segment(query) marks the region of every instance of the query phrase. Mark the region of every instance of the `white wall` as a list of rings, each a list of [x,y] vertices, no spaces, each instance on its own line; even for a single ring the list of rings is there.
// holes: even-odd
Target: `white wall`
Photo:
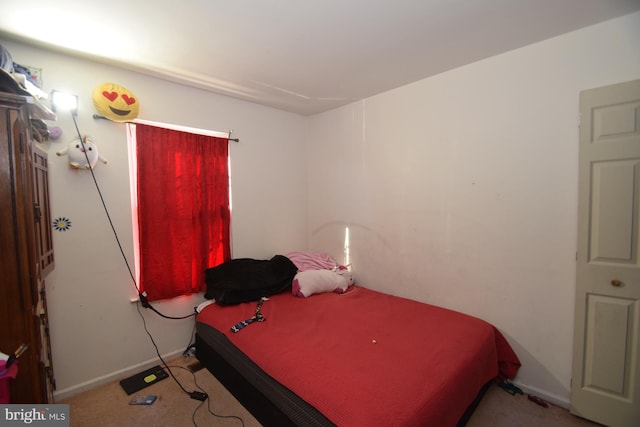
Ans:
[[[128,88],[141,100],[140,118],[222,131],[232,129],[241,142],[231,145],[233,192],[233,255],[263,258],[290,250],[309,249],[329,252],[342,260],[345,225],[350,227],[352,260],[358,281],[369,287],[466,312],[492,322],[505,334],[524,363],[517,382],[561,404],[568,402],[573,328],[577,194],[578,95],[581,90],[640,77],[640,13],[628,16],[472,64],[308,119],[100,64],[1,40],[19,64],[42,67],[45,90],[65,89],[80,96],[79,126],[82,132],[94,136],[109,164],[96,167],[96,175],[127,255],[131,259],[131,235],[126,145],[124,125],[92,120],[91,93],[95,87],[109,80]],[[129,299],[135,293],[88,174],[69,170],[64,160],[52,154],[74,137],[73,122],[62,115],[56,124],[64,129],[62,141],[44,144],[50,155],[53,217],[70,217],[73,226],[68,232],[53,232],[57,267],[47,280],[54,363],[59,399],[155,362],[155,352]],[[179,354],[189,342],[193,321],[167,321],[143,312],[162,354]],[[158,304],[158,309],[171,315],[187,314],[202,298],[196,295]]]
[[[308,158],[310,250],[325,250],[342,260],[345,226],[350,227],[350,249],[356,280],[365,286],[469,313],[493,323],[505,334],[524,364],[516,381],[527,389],[567,407],[571,379],[577,225],[578,98],[580,90],[640,78],[640,12],[462,67],[312,118]]]
[[[233,207],[232,233],[234,257],[268,258],[277,253],[306,249],[307,218],[305,152],[306,118],[300,116],[213,94],[128,71],[27,46],[10,41],[0,40],[11,53],[16,63],[43,68],[44,90],[66,90],[79,96],[80,105],[78,123],[81,133],[92,135],[109,164],[96,166],[95,174],[128,260],[132,263],[132,239],[127,147],[124,125],[91,118],[95,111],[91,96],[94,88],[106,82],[114,82],[127,88],[139,99],[141,107],[139,118],[219,131],[231,130],[241,141],[230,145]],[[70,116],[61,113],[58,121],[49,124],[63,128],[62,140],[42,144],[49,154],[51,198],[53,218],[64,216],[72,220],[71,230],[54,233],[56,268],[46,279],[54,365],[59,399],[157,362],[154,349],[144,330],[135,306],[129,300],[136,292],[116,243],[89,172],[69,169],[65,158],[53,154],[75,138],[75,129]],[[144,311],[144,316],[162,355],[180,354],[189,344],[194,323],[193,317],[182,321],[165,320],[149,311]],[[156,304],[158,309],[169,316],[189,315],[203,298],[198,295]]]

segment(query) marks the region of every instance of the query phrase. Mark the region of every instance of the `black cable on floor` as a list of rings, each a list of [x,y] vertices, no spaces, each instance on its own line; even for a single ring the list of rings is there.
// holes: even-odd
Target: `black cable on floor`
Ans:
[[[209,412],[214,416],[218,418],[225,419],[237,419],[241,424],[244,427],[244,420],[240,416],[232,415],[223,415],[215,413],[211,408],[211,399],[208,399],[207,407]],[[204,393],[205,391],[198,383],[195,373],[184,367],[185,366],[172,365],[171,368],[176,368],[183,369],[191,373],[193,377],[194,383],[197,389]],[[192,415],[192,421],[195,427],[199,427],[198,426],[195,420],[195,416],[197,412],[204,403],[203,401],[201,404],[196,407]]]

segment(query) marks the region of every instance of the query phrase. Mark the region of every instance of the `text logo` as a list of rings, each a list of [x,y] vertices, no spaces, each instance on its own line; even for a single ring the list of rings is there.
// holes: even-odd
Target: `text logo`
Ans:
[[[61,404],[42,405],[16,404],[2,405],[0,412],[0,427],[9,426],[21,426],[28,425],[44,427],[69,427],[69,405]]]

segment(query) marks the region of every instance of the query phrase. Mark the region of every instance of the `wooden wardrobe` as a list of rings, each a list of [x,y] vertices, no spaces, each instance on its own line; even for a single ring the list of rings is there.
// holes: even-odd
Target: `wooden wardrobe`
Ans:
[[[10,389],[11,403],[51,403],[55,383],[52,370],[45,291],[45,277],[54,266],[48,182],[47,153],[32,138],[31,119],[55,119],[55,115],[29,97],[0,92],[0,351],[8,355],[22,344],[27,344],[28,348],[18,361],[18,373],[15,380],[11,380]]]

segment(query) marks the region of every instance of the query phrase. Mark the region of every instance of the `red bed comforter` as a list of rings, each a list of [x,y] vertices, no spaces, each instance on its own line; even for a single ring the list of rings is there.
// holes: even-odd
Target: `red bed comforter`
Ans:
[[[237,333],[231,333],[231,326],[254,315],[257,303],[245,303],[233,306],[210,305],[199,314],[197,320],[217,328],[267,373],[317,409],[338,426],[454,426],[485,383],[496,377],[513,378],[521,363],[500,332],[485,321],[454,311],[353,286],[344,294],[327,293],[301,298],[284,293],[273,296],[261,305],[265,322],[254,322]]]

